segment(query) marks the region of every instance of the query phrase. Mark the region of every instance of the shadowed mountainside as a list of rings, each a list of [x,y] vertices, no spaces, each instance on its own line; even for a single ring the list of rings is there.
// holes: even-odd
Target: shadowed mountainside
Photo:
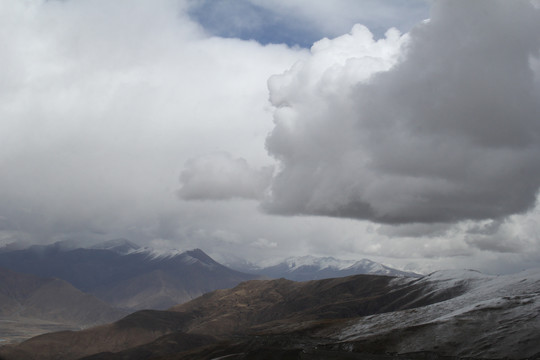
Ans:
[[[216,262],[201,250],[197,249],[181,253],[159,256],[147,251],[138,251],[135,244],[119,240],[114,242],[107,242],[108,248],[76,249],[65,248],[61,243],[44,246],[32,246],[26,249],[0,252],[0,266],[16,271],[42,276],[63,279],[82,291],[92,294],[111,305],[132,310],[145,309],[163,309],[192,299],[212,290],[232,287],[243,281],[257,278],[257,276],[242,273],[228,268]]]

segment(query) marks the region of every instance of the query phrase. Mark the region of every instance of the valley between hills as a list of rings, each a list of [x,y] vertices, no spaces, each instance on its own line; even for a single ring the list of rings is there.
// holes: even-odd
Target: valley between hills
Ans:
[[[151,256],[140,249],[126,249],[127,242],[115,242],[97,249],[64,249],[60,246],[22,249],[0,253],[0,266],[7,269],[10,259],[18,259],[18,268],[0,271],[0,315],[5,323],[42,324],[47,333],[0,347],[0,360],[57,360],[80,359],[92,360],[149,359],[336,359],[535,359],[540,357],[540,270],[531,270],[513,275],[493,276],[470,270],[439,271],[425,276],[398,274],[364,274],[305,281],[296,281],[285,279],[265,279],[230,269],[214,261],[200,250],[166,256]],[[75,256],[83,268],[90,268],[90,256],[101,258],[100,266],[111,273],[111,283],[126,293],[115,298],[95,283],[84,292],[57,276],[43,277],[27,274],[32,267],[44,273],[45,264],[59,264],[49,273],[67,273],[80,287],[89,276],[76,266]],[[119,271],[123,266],[109,267],[104,259],[110,257],[118,264],[131,254],[142,255],[138,273]],[[287,268],[290,274],[302,267],[302,277],[311,269],[315,278],[321,275],[318,260],[303,258]],[[132,276],[152,284],[152,291],[141,291],[142,287],[119,286],[119,284],[136,284]],[[364,269],[391,271],[363,260]],[[149,299],[159,299],[158,306],[140,309]],[[334,272],[348,269],[355,264],[334,265]],[[180,284],[185,287],[183,291],[168,289]],[[130,303],[126,294],[137,294]],[[2,327],[3,334],[10,331],[10,327]],[[51,257],[65,262],[50,262]],[[21,261],[28,255],[33,261]],[[177,302],[164,308],[168,301]],[[67,272],[62,266],[73,266]],[[19,269],[25,265],[26,275]]]

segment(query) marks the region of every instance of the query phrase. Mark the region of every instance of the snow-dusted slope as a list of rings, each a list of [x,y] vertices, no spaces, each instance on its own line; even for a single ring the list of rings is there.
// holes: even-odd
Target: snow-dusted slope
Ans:
[[[351,348],[365,346],[375,339],[392,345],[390,351],[400,353],[419,351],[432,351],[448,355],[489,358],[505,356],[511,358],[522,358],[540,353],[540,269],[535,269],[508,276],[491,276],[472,271],[439,271],[417,280],[405,279],[395,279],[396,285],[403,285],[415,283],[426,285],[424,297],[447,290],[452,292],[459,288],[462,294],[445,301],[419,308],[364,317],[353,321],[335,337]]]

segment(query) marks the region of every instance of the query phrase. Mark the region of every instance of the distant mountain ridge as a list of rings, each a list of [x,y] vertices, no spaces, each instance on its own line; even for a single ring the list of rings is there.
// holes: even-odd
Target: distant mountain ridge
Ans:
[[[0,338],[12,340],[31,336],[54,329],[80,328],[115,321],[128,313],[112,307],[94,296],[82,292],[64,280],[49,278],[44,278],[0,268],[0,320],[2,324],[0,328]]]
[[[109,240],[89,247],[89,249],[109,250],[121,254],[127,254],[136,251],[142,248],[140,246],[126,239],[112,239],[114,240]]]
[[[80,325],[92,325],[107,322],[126,314],[127,313],[112,308],[102,301],[91,295],[82,292],[63,280],[50,278],[43,278],[27,274],[18,273],[7,269],[0,268],[0,317],[5,318],[28,317]]]
[[[34,245],[25,249],[0,252],[0,266],[19,272],[63,279],[82,291],[87,292],[114,306],[135,310],[147,308],[156,309],[164,309],[192,299],[212,290],[232,287],[243,281],[257,278],[256,275],[242,273],[228,268],[216,262],[200,249],[162,254],[154,252],[150,249],[142,248],[126,239],[118,239],[93,246],[89,248],[74,248],[70,244],[58,243],[47,245]]]
[[[290,257],[277,264],[265,267],[248,264],[240,265],[234,268],[240,271],[260,274],[270,278],[285,278],[290,280],[299,281],[318,280],[328,278],[332,278],[363,274],[412,277],[420,277],[421,275],[411,272],[400,271],[367,259],[363,259],[358,261],[352,260],[341,260],[331,257],[317,257],[308,255],[299,257]]]
[[[165,309],[190,300],[210,291],[232,287],[243,281],[264,277],[271,278],[285,278],[297,281],[303,281],[363,274],[416,277],[420,275],[400,271],[366,259],[358,261],[340,260],[330,257],[319,257],[307,256],[291,258],[273,266],[267,267],[245,266],[234,270],[216,262],[200,249],[185,251],[174,250],[159,252],[147,247],[142,247],[126,239],[114,239],[85,248],[79,247],[75,244],[67,241],[59,242],[49,245],[34,245],[21,249],[15,246],[5,247],[0,252],[0,266],[20,272],[42,276],[63,279],[82,291],[92,294],[112,306],[131,310],[148,309]]]

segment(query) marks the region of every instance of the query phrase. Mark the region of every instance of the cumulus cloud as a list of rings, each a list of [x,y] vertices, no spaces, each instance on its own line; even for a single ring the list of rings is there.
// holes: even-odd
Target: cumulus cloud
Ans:
[[[250,198],[257,199],[262,197],[265,189],[269,186],[273,171],[271,166],[257,170],[250,167],[246,160],[242,158],[233,158],[230,154],[221,152],[191,159],[186,162],[184,169],[181,174],[180,179],[182,186],[178,193],[180,197],[186,200],[221,200],[233,198]]]
[[[529,210],[534,204],[540,183],[540,93],[537,81],[538,69],[530,66],[540,49],[540,11],[528,1],[460,1],[435,1],[430,20],[418,25],[405,37],[391,30],[385,39],[374,41],[368,30],[357,25],[350,34],[331,40],[325,39],[315,44],[310,59],[269,80],[270,98],[276,108],[274,116],[275,127],[267,140],[268,151],[280,162],[280,170],[273,182],[271,193],[264,206],[268,211],[283,214],[308,214],[355,218],[390,224],[411,223],[456,222],[463,220],[499,219]]]
[[[538,263],[539,211],[511,217],[498,226],[468,221],[449,227],[439,224],[407,224],[394,227],[341,218],[272,216],[259,212],[257,199],[263,191],[273,163],[263,144],[276,123],[268,142],[278,171],[267,206],[280,213],[338,215],[395,223],[397,215],[423,216],[421,203],[439,220],[446,204],[449,215],[464,215],[455,204],[485,185],[486,194],[495,194],[503,205],[508,203],[508,193],[526,194],[537,180],[536,163],[529,167],[521,155],[527,145],[532,158],[538,159],[534,142],[527,143],[524,133],[535,138],[535,129],[522,114],[534,114],[540,83],[540,53],[534,49],[536,16],[526,2],[463,2],[436,3],[431,21],[404,35],[394,30],[377,42],[360,24],[348,35],[319,41],[309,54],[308,50],[214,36],[191,17],[189,0],[80,0],[76,1],[0,0],[0,43],[2,50],[0,82],[0,245],[23,240],[44,243],[73,238],[84,244],[119,237],[160,249],[200,247],[217,258],[227,254],[258,261],[308,253],[355,259],[367,257],[386,263],[415,264],[415,269],[478,265],[483,269],[517,270]],[[283,15],[289,29],[306,26],[311,36],[327,31],[335,36],[349,30],[359,11],[368,18],[390,13],[392,24],[399,17],[412,22],[428,16],[410,17],[411,1],[347,0],[326,1],[241,0],[278,17]],[[486,121],[471,121],[465,132],[462,115],[428,121],[428,106],[437,114],[454,104],[466,104],[467,97],[489,105],[495,124],[487,129]],[[448,203],[434,207],[438,179],[449,186]],[[229,201],[178,201],[179,175],[184,177],[186,197]],[[471,195],[472,209],[480,210],[489,203]],[[367,204],[374,210],[363,217],[353,210]],[[461,109],[463,114],[485,114],[469,104]],[[368,26],[379,40],[385,26]],[[457,86],[469,80],[479,88]],[[514,117],[511,124],[503,120],[510,114]],[[385,215],[385,207],[396,210]]]

